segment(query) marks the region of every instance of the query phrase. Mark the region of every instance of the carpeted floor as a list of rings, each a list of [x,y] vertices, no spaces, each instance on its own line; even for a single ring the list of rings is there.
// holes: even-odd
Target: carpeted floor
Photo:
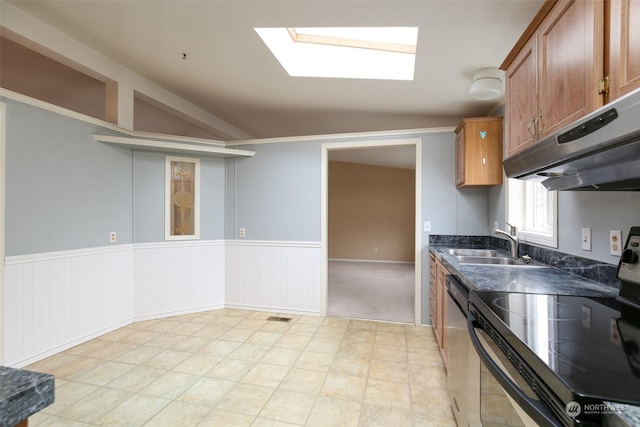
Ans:
[[[415,287],[414,264],[404,263],[388,263],[345,261],[329,261],[328,282],[328,316],[343,317],[410,323],[414,323],[414,303]]]

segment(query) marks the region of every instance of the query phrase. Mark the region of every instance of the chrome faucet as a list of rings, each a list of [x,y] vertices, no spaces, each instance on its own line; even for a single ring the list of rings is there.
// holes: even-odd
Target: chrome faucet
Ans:
[[[519,242],[516,227],[508,223],[505,224],[509,227],[509,232],[504,231],[496,228],[493,231],[494,234],[499,234],[504,236],[508,238],[510,242],[511,246],[511,256],[516,259],[519,258],[519,250],[518,246]]]

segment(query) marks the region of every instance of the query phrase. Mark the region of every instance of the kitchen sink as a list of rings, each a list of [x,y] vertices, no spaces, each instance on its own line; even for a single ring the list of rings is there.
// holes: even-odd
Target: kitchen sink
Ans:
[[[496,257],[500,256],[500,251],[496,250],[482,249],[448,249],[447,252],[451,255],[457,256],[474,257]]]
[[[538,264],[534,264],[524,263],[523,261],[501,256],[456,256],[460,263],[465,264],[490,265],[495,266],[523,267],[530,268],[549,268],[546,266]]]

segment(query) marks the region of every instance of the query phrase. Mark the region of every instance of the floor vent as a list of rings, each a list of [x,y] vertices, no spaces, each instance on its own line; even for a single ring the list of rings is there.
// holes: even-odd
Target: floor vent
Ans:
[[[293,319],[292,318],[273,316],[272,316],[267,319],[269,321],[288,322],[289,322]]]

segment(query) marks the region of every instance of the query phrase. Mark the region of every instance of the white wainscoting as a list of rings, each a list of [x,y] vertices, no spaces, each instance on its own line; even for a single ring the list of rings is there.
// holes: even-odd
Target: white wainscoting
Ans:
[[[131,244],[117,246],[5,257],[4,318],[4,365],[21,367],[132,322],[133,310],[133,270]]]
[[[225,241],[204,241],[166,242],[134,245],[134,268],[133,317],[135,321],[219,308],[223,308],[225,303]]]
[[[321,244],[313,242],[223,241],[206,241],[166,242],[115,246],[6,257],[3,313],[4,325],[4,365],[22,367],[135,321],[227,307],[300,314],[319,315],[321,306]]]
[[[321,311],[321,249],[320,242],[245,241],[234,240],[226,242],[226,307],[301,314],[319,315]]]

